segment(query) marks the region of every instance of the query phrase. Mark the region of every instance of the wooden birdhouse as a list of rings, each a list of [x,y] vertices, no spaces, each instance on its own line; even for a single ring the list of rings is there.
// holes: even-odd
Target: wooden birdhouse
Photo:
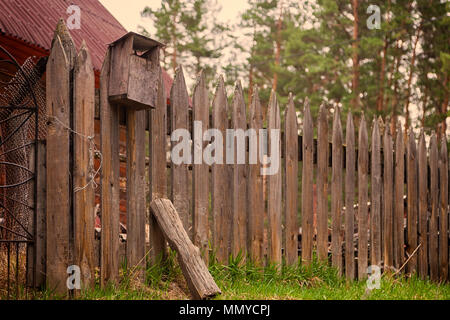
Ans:
[[[130,32],[110,45],[111,62],[110,67],[109,99],[112,103],[116,103],[135,110],[140,110],[154,108],[156,104],[157,90],[160,64],[159,57],[159,49],[164,45],[150,38],[132,32]]]

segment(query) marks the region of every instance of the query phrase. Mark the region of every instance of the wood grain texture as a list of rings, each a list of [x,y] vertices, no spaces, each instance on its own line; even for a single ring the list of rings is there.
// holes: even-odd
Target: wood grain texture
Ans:
[[[75,264],[79,266],[81,271],[81,284],[82,288],[92,288],[94,285],[94,241],[95,193],[93,181],[94,177],[94,152],[92,144],[94,140],[95,92],[95,78],[94,71],[90,55],[83,40],[78,56],[75,61],[74,72],[74,109],[73,113],[74,129],[77,133],[73,136],[74,162],[74,170],[73,174],[74,184],[74,200],[73,204],[74,210],[74,257]]]
[[[418,270],[419,276],[423,279],[428,278],[428,173],[427,152],[424,132],[422,130],[419,137],[418,150],[418,189],[419,195],[418,216],[419,242],[421,246],[418,252]]]
[[[417,225],[418,219],[418,168],[417,151],[415,139],[413,131],[410,129],[408,138],[407,155],[407,231],[407,245],[406,250],[409,257],[417,247],[418,243],[417,233],[418,229]],[[417,255],[413,255],[406,266],[406,272],[415,272],[417,269]]]
[[[372,131],[372,141],[371,146],[372,150],[371,161],[371,197],[370,220],[370,231],[371,239],[370,243],[371,249],[371,264],[374,265],[381,266],[382,259],[381,250],[382,252],[381,241],[381,194],[382,190],[381,171],[381,141],[378,121],[374,119]]]
[[[368,223],[369,219],[368,212],[368,178],[369,170],[368,137],[366,121],[363,113],[360,123],[358,141],[358,237],[358,278],[361,280],[367,278],[368,256]]]
[[[149,119],[150,129],[149,140],[150,157],[149,174],[151,199],[164,198],[168,197],[167,186],[167,102],[165,86],[162,76],[162,71],[160,67],[159,73],[157,95],[156,104],[156,108],[149,111]],[[150,264],[164,259],[166,255],[166,242],[162,232],[153,216],[149,215],[149,220],[150,254],[149,252]]]
[[[437,138],[435,132],[433,132],[430,141],[429,156],[430,178],[430,189],[431,213],[429,227],[429,254],[430,276],[431,280],[435,281],[439,280],[439,219],[439,188],[438,165],[439,158],[438,153]]]
[[[284,138],[285,180],[284,192],[285,214],[285,257],[287,265],[296,265],[298,261],[298,232],[299,228],[298,217],[298,121],[292,94],[290,94],[287,108],[285,112],[284,127]]]
[[[196,246],[200,248],[205,263],[208,264],[209,252],[208,238],[209,230],[209,166],[203,160],[203,148],[207,145],[203,140],[204,132],[209,129],[209,110],[210,104],[208,96],[208,92],[206,88],[205,77],[203,71],[198,77],[193,96],[193,120],[201,123],[203,125],[198,128],[194,125],[193,139],[194,143],[193,188],[193,241]]]
[[[100,77],[100,150],[102,154],[101,187],[101,207],[102,221],[101,244],[101,284],[104,288],[108,283],[117,284],[119,273],[119,196],[120,189],[119,182],[119,113],[118,106],[110,104],[108,90],[109,86],[110,58],[109,50],[108,48],[103,64]]]
[[[245,139],[233,138],[234,141],[232,146],[234,155],[232,168],[233,172],[232,203],[233,220],[232,229],[233,234],[232,239],[232,254],[235,258],[240,254],[244,263],[247,253],[247,173],[248,167],[246,164],[246,146]],[[247,128],[246,115],[246,108],[241,84],[238,80],[236,84],[232,104],[232,128],[236,130],[241,130],[245,132]]]
[[[383,152],[384,160],[383,171],[384,169],[383,178],[383,190],[384,194],[383,217],[383,247],[384,267],[387,269],[394,266],[393,257],[394,224],[393,221],[393,199],[394,191],[393,180],[394,176],[393,171],[393,149],[392,138],[390,132],[390,127],[386,124],[383,139]]]
[[[71,186],[69,178],[70,166],[70,154],[69,131],[62,126],[70,127],[70,114],[71,110],[70,93],[70,66],[60,39],[59,35],[55,35],[46,68],[46,99],[48,120],[47,125],[47,202],[47,263],[46,268],[48,289],[53,290],[57,293],[64,295],[67,291],[66,280],[67,276],[66,269],[71,264],[70,247],[70,200]]]
[[[180,217],[186,230],[190,234],[190,214],[189,191],[188,187],[189,179],[189,173],[188,164],[184,163],[180,164],[176,164],[172,162],[171,171],[171,183],[172,187],[171,192],[171,198],[175,207],[180,215]],[[178,67],[171,90],[170,98],[171,104],[171,130],[172,132],[178,129],[185,129],[189,130],[189,116],[188,112],[189,104],[189,99],[182,67]],[[175,143],[177,142],[172,142],[172,149]]]
[[[145,260],[145,228],[146,220],[145,177],[145,110],[137,111],[128,109],[127,112],[127,197],[127,240],[126,251],[128,272],[132,272],[131,276],[138,281],[144,281],[144,273],[146,265]]]
[[[177,252],[178,261],[191,293],[194,299],[206,299],[211,298],[222,293],[209,272],[205,263],[202,259],[198,248],[193,245],[186,231],[183,226],[178,214],[173,204],[167,199],[154,199],[151,204],[151,211],[157,221],[171,248]]]
[[[279,167],[281,164],[281,138],[279,135],[278,139],[273,139],[272,132],[275,132],[281,129],[279,104],[277,100],[276,93],[272,91],[269,104],[268,115],[268,119],[269,153],[277,148],[273,145],[278,143],[278,154],[268,154],[271,159],[270,166],[276,167],[276,160],[279,164],[277,172],[271,172],[272,174],[268,175],[268,199],[269,239],[269,261],[279,266],[281,265],[282,261],[282,196],[281,171]]]
[[[347,279],[353,280],[355,276],[355,263],[354,240],[353,241],[355,227],[354,223],[355,215],[354,210],[355,188],[355,176],[356,178],[355,169],[355,138],[353,118],[352,113],[348,111],[346,127],[346,160],[345,183],[345,217],[344,221],[345,225],[345,272]]]
[[[439,219],[439,231],[441,236],[439,238],[439,264],[440,280],[448,280],[449,270],[449,253],[448,242],[449,222],[448,199],[448,162],[447,141],[445,137],[442,137],[441,143],[441,147],[439,155],[439,166],[440,188]]]
[[[248,248],[251,260],[258,265],[262,267],[264,254],[263,248],[264,236],[264,212],[265,208],[264,197],[263,177],[261,173],[261,160],[260,156],[261,151],[258,147],[260,134],[260,129],[262,129],[262,114],[257,87],[255,87],[253,91],[252,102],[250,107],[249,124],[249,129],[254,129],[256,142],[250,144],[249,151],[249,174],[247,187],[248,205]],[[257,155],[253,162],[250,162],[252,155]]]
[[[227,264],[230,252],[231,230],[231,219],[232,215],[231,206],[231,198],[228,193],[231,187],[231,181],[228,168],[222,161],[221,163],[214,163],[212,166],[212,204],[213,226],[213,244],[217,259],[220,263]],[[220,77],[213,101],[212,120],[213,127],[222,133],[222,137],[226,137],[226,130],[228,127],[228,108],[227,99],[223,77]],[[215,140],[215,152],[217,156],[221,153],[224,160],[225,152],[225,141]]]
[[[403,265],[404,261],[404,219],[405,215],[404,196],[405,185],[404,184],[404,173],[405,167],[404,163],[405,151],[403,134],[402,129],[402,125],[398,122],[397,129],[397,134],[395,142],[395,157],[394,180],[394,266],[398,269]]]
[[[322,104],[319,111],[318,125],[317,154],[317,248],[318,258],[322,261],[328,261],[328,191],[328,153],[329,148],[328,133],[328,126],[327,111],[325,105]]]
[[[331,245],[332,255],[332,266],[338,269],[341,274],[343,267],[342,250],[342,237],[341,233],[342,225],[342,216],[341,212],[342,208],[342,193],[343,175],[342,173],[343,169],[342,130],[339,110],[335,110],[332,133],[332,163],[331,198],[332,233],[332,241]]]

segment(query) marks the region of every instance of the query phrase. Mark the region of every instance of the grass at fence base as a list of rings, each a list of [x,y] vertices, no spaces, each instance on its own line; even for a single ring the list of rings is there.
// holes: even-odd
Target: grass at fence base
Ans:
[[[231,259],[228,265],[211,264],[209,269],[223,293],[217,299],[243,300],[252,299],[270,300],[275,299],[381,299],[437,299],[450,300],[450,284],[438,284],[402,275],[397,277],[387,274],[382,277],[380,289],[368,291],[366,281],[350,282],[339,276],[337,270],[316,261],[309,267],[299,265],[292,267],[283,266],[279,268],[272,266],[261,268],[248,263],[243,263],[241,258]],[[189,291],[178,264],[174,252],[170,252],[169,257],[164,263],[157,263],[146,270],[146,284],[141,284],[135,280],[132,275],[121,272],[121,281],[117,287],[110,285],[102,290],[97,282],[95,289],[81,292],[75,299],[101,300],[151,300],[190,299]],[[48,291],[29,293],[26,297],[22,289],[20,299],[63,299]]]

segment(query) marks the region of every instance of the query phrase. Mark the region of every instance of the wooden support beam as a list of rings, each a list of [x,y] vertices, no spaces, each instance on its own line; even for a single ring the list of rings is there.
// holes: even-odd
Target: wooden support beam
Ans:
[[[151,213],[155,216],[156,220],[171,248],[178,253],[178,260],[184,276],[187,281],[189,289],[194,299],[206,299],[211,298],[221,293],[219,287],[217,286],[200,254],[199,248],[193,245],[186,231],[174,206],[170,200],[166,199],[154,199],[151,204]]]

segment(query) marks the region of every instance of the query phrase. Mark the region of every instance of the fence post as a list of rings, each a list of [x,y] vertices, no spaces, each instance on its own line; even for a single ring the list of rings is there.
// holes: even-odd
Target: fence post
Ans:
[[[302,223],[302,238],[301,242],[302,252],[302,263],[309,265],[312,261],[313,240],[314,232],[314,227],[313,223],[314,217],[314,208],[313,201],[314,203],[313,188],[313,174],[314,170],[313,163],[313,144],[314,132],[312,119],[308,100],[306,100],[304,108],[302,153],[303,155],[302,178],[302,209],[301,213]]]
[[[80,267],[81,273],[81,285],[86,288],[94,286],[94,224],[95,200],[94,187],[95,183],[94,168],[95,145],[94,136],[95,96],[95,77],[93,67],[88,49],[87,49],[84,40],[77,57],[76,56],[74,71],[74,109],[73,113],[74,129],[75,133],[73,137],[74,159],[74,194],[73,198],[74,214],[74,262]]]
[[[346,153],[345,188],[345,243],[345,273],[347,278],[351,280],[354,279],[355,271],[354,235],[354,209],[355,187],[355,137],[353,119],[352,113],[348,111],[346,127]]]
[[[208,234],[209,232],[209,167],[204,161],[203,156],[203,147],[207,145],[203,140],[204,133],[209,129],[209,100],[208,93],[205,82],[205,76],[202,71],[198,77],[196,85],[194,89],[193,102],[193,121],[201,123],[201,127],[197,127],[194,122],[193,139],[194,158],[193,169],[193,224],[193,244],[199,247],[204,261],[208,266],[209,256]]]
[[[158,82],[157,105],[155,109],[149,110],[149,128],[150,132],[149,137],[150,161],[149,171],[150,189],[151,199],[154,200],[158,198],[167,198],[168,194],[167,189],[167,102],[165,87],[161,69],[160,69]],[[153,215],[150,214],[149,219],[150,253],[150,262],[154,263],[160,259],[165,259],[166,242],[162,232]]]
[[[278,161],[278,170],[275,172],[270,172],[268,179],[268,207],[269,229],[269,261],[281,267],[282,259],[282,235],[281,202],[282,198],[281,191],[281,172],[280,168],[281,164],[281,138],[279,135],[277,139],[272,140],[272,131],[280,130],[280,120],[279,107],[275,91],[272,91],[269,104],[268,113],[268,142],[271,161],[270,166],[275,165]],[[278,154],[273,154],[270,152],[278,148]],[[277,143],[279,147],[272,147]]]
[[[426,279],[428,275],[428,186],[427,153],[424,132],[423,129],[420,134],[418,146],[418,180],[419,200],[418,213],[419,243],[421,246],[418,252],[418,259],[419,275],[422,279]]]
[[[230,253],[231,225],[231,218],[232,214],[231,207],[231,199],[227,194],[232,186],[231,183],[231,178],[227,167],[224,163],[225,148],[223,139],[226,137],[226,130],[228,127],[228,108],[227,99],[223,77],[220,76],[213,101],[212,116],[212,121],[213,127],[221,132],[221,135],[215,136],[214,144],[215,146],[215,160],[222,160],[222,163],[214,162],[212,168],[212,205],[213,227],[213,244],[217,259],[219,263],[226,264]]]
[[[439,238],[438,234],[439,224],[438,220],[439,214],[438,210],[439,202],[438,160],[439,160],[438,155],[437,138],[435,132],[433,132],[430,141],[429,161],[430,171],[430,186],[431,210],[429,229],[429,253],[430,277],[432,281],[437,281],[439,278]],[[445,235],[441,234],[442,238]]]
[[[247,250],[247,199],[246,195],[247,189],[247,180],[246,149],[245,138],[241,141],[238,135],[229,136],[232,140],[231,148],[226,151],[231,151],[233,155],[233,176],[232,199],[233,220],[232,255],[236,258],[240,253],[244,262],[245,261]],[[232,127],[235,133],[239,130],[245,131],[247,126],[246,119],[246,111],[244,98],[243,96],[241,83],[239,81],[236,83],[232,105]]]
[[[288,105],[285,114],[284,126],[285,126],[284,134],[285,184],[285,189],[284,193],[285,197],[285,251],[286,263],[289,265],[295,265],[298,261],[298,236],[299,232],[298,213],[298,125],[296,112],[292,94],[290,92]]]
[[[67,293],[66,279],[67,275],[66,270],[71,261],[70,230],[71,183],[69,179],[70,165],[70,133],[65,127],[70,128],[71,97],[70,88],[70,74],[72,66],[69,62],[61,38],[66,36],[67,29],[59,23],[53,41],[46,71],[46,98],[48,119],[47,126],[47,252],[47,281],[49,289],[61,294]]]
[[[172,160],[171,169],[171,182],[172,187],[171,192],[171,198],[175,207],[179,214],[187,233],[191,235],[189,228],[189,211],[189,187],[188,189],[189,173],[188,164],[184,163],[180,164],[175,164]],[[172,88],[171,89],[171,129],[172,133],[178,129],[184,129],[189,130],[189,116],[188,112],[189,104],[189,99],[187,91],[182,67],[180,65],[176,72]],[[172,152],[173,152],[175,141],[172,144]]]
[[[403,133],[401,124],[398,122],[397,129],[397,134],[395,144],[395,166],[394,189],[394,230],[395,234],[394,251],[394,263],[396,268],[400,268],[404,261],[404,213],[405,215],[404,206],[404,159],[405,153]]]
[[[394,192],[393,185],[393,152],[392,139],[389,125],[385,125],[385,132],[383,136],[383,142],[384,168],[383,181],[384,185],[383,189],[384,193],[383,232],[384,264],[385,269],[389,268],[393,266],[393,234],[394,230],[393,225],[393,196]]]
[[[361,280],[367,278],[368,256],[368,164],[369,160],[368,155],[368,137],[366,121],[363,113],[360,123],[358,142],[358,233],[359,237],[358,242],[358,278]]]
[[[341,214],[342,204],[342,173],[343,169],[342,146],[342,130],[339,109],[336,108],[334,116],[332,136],[332,169],[331,192],[331,205],[332,227],[332,241],[331,245],[332,251],[332,266],[338,268],[340,275],[342,272],[342,247],[341,230],[342,218]]]
[[[440,266],[440,280],[448,280],[449,257],[448,238],[449,219],[448,204],[448,164],[447,141],[444,134],[441,141],[441,148],[439,156],[439,166],[440,188],[439,221],[440,225],[440,243],[439,241],[440,252],[439,256],[440,260],[439,264]]]
[[[413,131],[410,129],[408,142],[407,171],[407,227],[408,231],[407,236],[407,253],[410,257],[417,247],[417,234],[418,204],[417,198],[418,196],[418,168],[416,144]],[[407,272],[413,272],[417,270],[417,257],[415,254],[409,261],[407,265]]]
[[[101,238],[101,284],[103,288],[110,282],[114,284],[118,284],[119,266],[119,258],[117,253],[119,252],[119,194],[120,190],[119,181],[119,117],[118,106],[110,104],[109,99],[109,90],[111,54],[108,48],[103,64],[100,77],[100,146],[102,155],[101,194],[101,221],[102,225]]]
[[[381,175],[380,134],[378,120],[374,118],[372,133],[372,141],[371,145],[372,149],[371,162],[371,205],[370,214],[371,254],[371,265],[375,265],[380,266],[382,261],[381,254],[381,190],[382,192],[381,183]]]

